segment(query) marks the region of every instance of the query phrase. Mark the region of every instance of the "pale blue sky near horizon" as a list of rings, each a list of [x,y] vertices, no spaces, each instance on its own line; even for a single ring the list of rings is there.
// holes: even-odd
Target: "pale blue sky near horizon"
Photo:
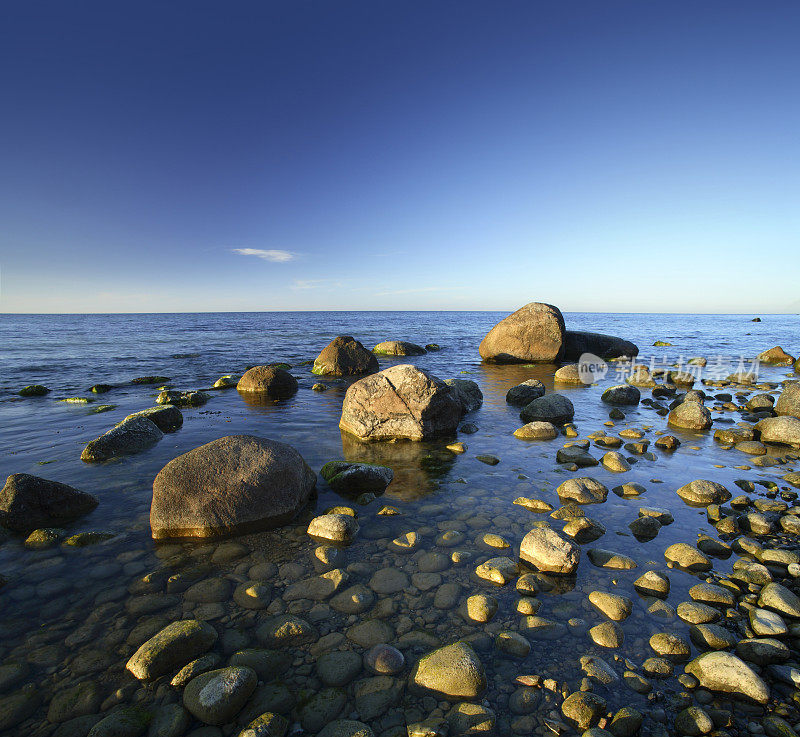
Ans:
[[[6,6],[0,33],[0,172],[0,312],[124,312],[406,309],[512,310],[530,301],[553,302],[564,311],[800,313],[800,111],[799,6],[793,2],[643,3],[637,0],[490,3],[471,0],[356,2],[141,2],[127,7],[97,0],[43,1]]]

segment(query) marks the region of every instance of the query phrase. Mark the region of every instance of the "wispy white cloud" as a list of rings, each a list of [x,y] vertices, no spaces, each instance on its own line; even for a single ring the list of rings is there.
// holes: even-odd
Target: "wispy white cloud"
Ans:
[[[276,263],[283,263],[294,260],[297,255],[288,251],[271,249],[267,250],[248,248],[235,248],[231,252],[245,256],[253,256],[268,261]]]

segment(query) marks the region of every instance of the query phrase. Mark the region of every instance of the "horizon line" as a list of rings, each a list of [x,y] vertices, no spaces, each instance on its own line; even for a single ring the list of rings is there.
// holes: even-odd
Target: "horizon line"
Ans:
[[[483,312],[488,313],[507,312],[511,314],[520,308],[510,310],[500,309],[378,309],[371,310],[347,309],[324,309],[306,310],[292,309],[244,310],[142,311],[77,312],[0,312],[0,316],[64,316],[115,315],[178,315],[201,314],[234,314],[315,313],[345,312],[364,313],[399,312],[426,313],[449,312]],[[735,315],[759,317],[764,316],[777,316],[800,315],[800,312],[739,312],[655,311],[641,311],[559,310],[564,314],[605,314],[628,315]]]

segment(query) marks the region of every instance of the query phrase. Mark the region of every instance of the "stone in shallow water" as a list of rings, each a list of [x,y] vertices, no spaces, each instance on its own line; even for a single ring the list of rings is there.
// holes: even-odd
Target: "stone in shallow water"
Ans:
[[[173,537],[210,537],[274,527],[290,520],[310,499],[316,484],[316,476],[295,449],[283,443],[247,435],[224,437],[201,446],[172,460],[159,472],[153,484],[153,497],[150,519],[153,537],[157,539]]]
[[[184,620],[172,623],[142,645],[127,662],[126,668],[132,675],[140,680],[150,680],[175,671],[211,648],[217,639],[217,632],[208,624],[195,620]]]
[[[514,406],[524,406],[528,404],[532,401],[542,396],[546,393],[545,385],[540,381],[536,379],[529,379],[510,389],[509,389],[506,395],[506,402]]]
[[[94,510],[98,504],[98,500],[93,496],[62,483],[45,479],[28,474],[21,473],[9,475],[0,493],[0,525],[15,532],[28,533],[37,528],[53,526],[70,522]]]
[[[383,644],[374,645],[364,656],[364,664],[367,670],[376,675],[395,675],[401,672],[405,665],[405,659],[402,653],[395,648],[387,644]]]
[[[708,480],[698,479],[690,482],[679,488],[676,493],[686,502],[691,505],[700,506],[707,506],[710,504],[721,504],[731,498],[730,492],[721,484]]]
[[[527,656],[531,649],[530,642],[523,636],[517,632],[507,631],[500,631],[495,638],[495,646],[498,651],[515,658],[523,658]]]
[[[589,634],[592,640],[599,646],[609,648],[616,648],[621,647],[624,641],[624,635],[622,629],[616,622],[610,621],[605,621],[593,627],[589,630]]]
[[[626,570],[636,568],[637,566],[636,562],[629,557],[612,551],[598,548],[592,548],[587,553],[590,560],[595,566],[605,568],[617,570]]]
[[[682,620],[692,624],[704,624],[718,621],[721,617],[720,611],[708,605],[695,602],[681,602],[677,608],[677,614]]]
[[[141,416],[130,419],[126,419],[100,437],[88,443],[81,454],[81,460],[88,462],[99,462],[122,456],[140,453],[152,447],[163,437],[163,433],[155,423],[145,417]]]
[[[580,556],[580,549],[570,541],[566,540],[553,530],[548,528],[536,528],[528,533],[522,541],[520,549],[520,559],[544,572],[566,575],[573,573],[579,564]]]
[[[376,494],[383,493],[392,480],[394,475],[392,469],[387,467],[362,463],[351,463],[344,461],[332,461],[325,464],[321,469],[320,474],[336,493],[355,495],[367,492],[372,492]]]
[[[579,728],[584,729],[596,725],[605,713],[607,708],[605,700],[598,695],[591,692],[578,691],[572,694],[565,699],[562,705],[562,713],[569,722]]]
[[[686,672],[696,677],[702,687],[711,691],[741,696],[764,705],[769,699],[769,689],[767,685],[746,663],[736,656],[726,652],[717,651],[703,654],[687,664],[685,668]]]
[[[333,651],[322,655],[317,659],[316,666],[317,674],[324,685],[331,687],[343,687],[356,678],[362,672],[362,659],[359,654],[351,651]]]
[[[589,594],[589,600],[591,604],[603,614],[614,621],[621,621],[627,618],[631,614],[632,608],[632,603],[630,599],[616,594],[598,591],[594,591]]]
[[[514,436],[520,439],[527,440],[550,440],[556,438],[558,434],[557,428],[550,422],[537,421],[535,422],[530,422],[526,424],[514,431]]]
[[[619,681],[619,677],[612,667],[603,659],[598,656],[590,655],[592,656],[582,656],[579,662],[584,673],[590,678],[604,685],[609,685]]]
[[[353,720],[333,720],[324,726],[318,734],[318,737],[374,737],[374,733],[368,725],[362,722]]]
[[[481,623],[487,623],[494,617],[498,609],[498,602],[495,597],[484,594],[477,594],[467,598],[465,605],[464,611],[466,618],[470,621]]]
[[[711,561],[701,552],[687,543],[675,543],[666,549],[664,555],[667,561],[687,570],[694,571],[710,571],[713,567]]]
[[[748,662],[754,663],[760,666],[783,662],[789,659],[791,655],[789,648],[785,644],[774,638],[753,638],[739,641],[736,647],[736,652],[739,657]]]
[[[781,584],[777,583],[769,583],[762,588],[759,594],[758,603],[759,607],[773,610],[783,615],[795,618],[800,618],[800,598],[787,588]]]
[[[292,615],[281,615],[268,620],[256,630],[256,636],[266,647],[293,647],[313,641],[318,638],[318,633],[315,627],[302,618]]]
[[[690,637],[692,641],[698,648],[702,649],[721,650],[736,646],[737,639],[735,635],[724,628],[714,624],[697,624],[690,627]]]
[[[204,673],[189,682],[184,690],[183,701],[185,708],[198,719],[206,724],[219,725],[228,723],[240,711],[255,689],[258,680],[255,672],[248,667],[233,666]]]
[[[579,504],[592,504],[601,503],[606,500],[608,493],[608,489],[601,482],[589,477],[581,477],[577,478],[569,479],[558,486],[556,491],[560,499],[565,500],[572,500]]]
[[[490,559],[479,565],[476,569],[476,574],[478,577],[496,584],[503,585],[514,578],[518,572],[518,567],[516,562],[506,557],[496,557]]]
[[[351,544],[359,530],[359,524],[352,516],[339,514],[327,514],[314,518],[309,524],[307,533],[316,539],[343,544]]]
[[[694,601],[714,606],[729,607],[735,606],[735,599],[733,595],[729,590],[717,585],[706,583],[700,583],[690,588],[689,595]]]
[[[678,635],[668,632],[660,632],[651,636],[649,640],[649,645],[657,655],[673,662],[682,662],[688,660],[690,656],[691,650],[689,643],[683,638]]]
[[[754,608],[749,611],[748,617],[751,629],[758,636],[777,637],[787,634],[789,630],[785,622],[780,615],[774,612],[758,608]]]
[[[411,674],[411,682],[420,688],[437,696],[450,700],[475,699],[485,690],[487,683],[484,668],[476,653],[468,643],[458,642],[433,651],[419,659]]]
[[[633,582],[634,589],[639,593],[643,595],[664,598],[668,596],[670,589],[670,582],[667,576],[662,573],[655,571],[647,571]]]

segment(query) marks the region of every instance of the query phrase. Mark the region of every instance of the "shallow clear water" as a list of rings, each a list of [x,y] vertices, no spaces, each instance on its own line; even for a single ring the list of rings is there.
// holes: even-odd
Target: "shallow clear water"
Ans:
[[[313,542],[303,532],[314,509],[286,528],[240,539],[248,550],[232,560],[221,560],[215,543],[154,544],[149,535],[148,515],[153,477],[171,458],[226,434],[254,434],[291,443],[315,470],[331,459],[363,460],[392,466],[396,478],[381,498],[358,510],[362,534],[344,555],[352,583],[367,583],[375,569],[394,566],[418,574],[421,552],[435,550],[434,538],[445,527],[463,528],[466,538],[458,548],[475,554],[471,563],[448,566],[428,591],[412,584],[383,619],[397,636],[423,633],[404,650],[408,662],[430,649],[433,643],[518,627],[513,584],[496,589],[474,576],[475,564],[491,555],[475,539],[484,532],[500,533],[515,548],[536,519],[548,519],[511,504],[517,496],[536,496],[558,506],[555,486],[572,475],[589,475],[610,486],[635,481],[648,488],[640,499],[622,499],[611,493],[605,503],[585,510],[609,530],[589,547],[606,547],[633,557],[640,567],[632,572],[595,569],[584,555],[576,580],[565,589],[543,594],[540,615],[562,621],[580,617],[589,627],[603,619],[585,600],[594,588],[618,591],[636,602],[633,615],[622,623],[627,643],[618,653],[638,663],[651,655],[646,638],[659,629],[687,633],[687,625],[675,618],[665,622],[649,614],[630,584],[651,560],[664,569],[663,550],[674,541],[695,542],[698,532],[714,533],[702,510],[689,508],[674,494],[677,487],[695,478],[712,478],[736,493],[735,479],[778,481],[792,466],[740,469],[749,456],[715,445],[710,433],[678,433],[683,445],[673,454],[655,451],[655,461],[641,459],[628,473],[615,474],[600,467],[572,473],[555,463],[555,453],[565,440],[521,442],[511,434],[520,424],[517,410],[504,402],[507,389],[528,378],[540,378],[552,392],[554,366],[494,366],[481,363],[476,346],[501,312],[325,313],[233,313],[174,315],[0,316],[0,474],[25,472],[68,483],[99,497],[98,509],[70,526],[67,532],[108,531],[116,536],[104,543],[79,549],[26,550],[16,538],[0,545],[0,574],[9,580],[0,593],[0,660],[27,660],[32,666],[26,680],[39,686],[43,703],[28,723],[32,734],[51,734],[57,725],[46,718],[49,697],[67,686],[88,679],[98,682],[102,697],[87,714],[131,701],[154,705],[176,700],[176,692],[143,688],[124,672],[124,664],[143,636],[175,618],[203,615],[240,647],[258,645],[252,632],[269,614],[243,610],[230,600],[204,611],[180,596],[185,586],[166,584],[166,578],[228,577],[233,582],[246,580],[253,565],[270,560],[280,567],[272,576],[276,606],[314,618],[321,634],[348,631],[355,619],[308,603],[279,601],[287,584],[313,574]],[[338,422],[347,380],[326,380],[328,392],[310,391],[316,381],[307,364],[333,337],[350,333],[369,347],[388,338],[440,344],[443,350],[412,358],[378,360],[382,366],[411,362],[443,378],[469,378],[480,384],[484,406],[465,418],[479,427],[475,434],[459,436],[469,449],[430,467],[447,442],[363,445],[339,433]],[[642,361],[664,366],[692,356],[725,357],[725,374],[737,369],[738,360],[779,344],[795,356],[800,348],[799,315],[764,316],[755,324],[749,316],[566,314],[567,327],[619,335],[638,344]],[[85,464],[78,458],[84,445],[130,413],[153,405],[156,388],[129,384],[136,375],[165,375],[176,389],[203,389],[225,374],[239,375],[247,366],[275,361],[289,362],[301,388],[293,398],[263,406],[247,405],[235,390],[214,391],[205,407],[183,410],[185,425],[145,453],[106,464]],[[516,674],[538,674],[577,686],[581,677],[577,656],[601,652],[577,625],[555,642],[538,642],[523,661],[510,661],[481,650],[490,678],[487,702],[507,723],[513,719],[505,706]],[[616,382],[613,371],[597,387],[556,387],[573,401],[580,438],[600,429],[644,428],[651,442],[667,422],[650,407],[625,408],[626,419],[606,428],[609,407],[599,400],[602,390]],[[499,612],[489,625],[466,624],[454,611],[431,606],[440,583],[461,583],[464,597],[481,590],[500,601]],[[668,507],[676,519],[652,541],[640,543],[626,529],[641,505]],[[398,702],[371,723],[376,734],[394,729],[394,721],[426,717],[436,705],[406,691]],[[314,656],[305,647],[287,679],[290,689],[321,689],[312,667]],[[395,536],[416,530],[424,543],[412,556],[396,553],[387,545]],[[58,403],[58,398],[81,396],[96,382],[119,385],[87,405]],[[672,570],[669,603],[676,607],[697,578]],[[600,689],[612,707],[648,701],[632,692]],[[320,479],[316,513],[334,504],[354,504],[335,495]],[[23,400],[14,393],[33,382],[47,385],[51,395]],[[790,370],[763,367],[761,381],[781,382]],[[478,454],[495,454],[501,463],[490,467],[475,459]],[[399,516],[377,516],[384,504],[395,506]],[[673,680],[658,683],[656,692],[679,688]],[[739,420],[738,414],[714,414],[720,423]],[[725,573],[733,561],[716,561],[715,571]],[[114,404],[114,410],[93,414],[99,404]],[[543,700],[542,718],[555,707]],[[342,714],[353,713],[351,693]],[[655,340],[669,341],[673,346],[651,347]],[[363,649],[348,638],[341,647]],[[89,623],[90,636],[74,635]]]

